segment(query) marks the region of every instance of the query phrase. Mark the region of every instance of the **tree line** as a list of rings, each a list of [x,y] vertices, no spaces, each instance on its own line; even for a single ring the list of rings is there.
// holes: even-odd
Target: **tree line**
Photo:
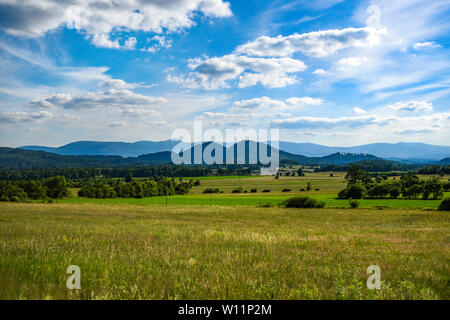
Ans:
[[[168,195],[183,195],[189,193],[190,189],[194,186],[195,182],[191,180],[184,182],[180,178],[177,182],[176,178],[155,180],[153,179],[144,179],[140,180],[127,178],[127,181],[119,180],[112,180],[108,182],[104,182],[86,183],[78,192],[78,197],[97,198],[139,198]]]
[[[0,170],[0,180],[11,180],[15,181],[22,180],[41,180],[56,176],[62,176],[69,180],[75,181],[84,179],[101,177],[106,178],[125,178],[130,174],[134,177],[144,178],[159,177],[196,177],[216,175],[224,176],[225,175],[249,175],[253,168],[239,165],[227,166],[194,166],[156,165],[154,166],[131,167],[95,168],[61,168],[39,169],[17,170]]]
[[[12,201],[14,202],[23,201],[27,199],[39,200],[51,198],[54,199],[63,198],[69,196],[70,192],[68,188],[69,185],[64,176],[56,176],[43,180],[45,181],[37,180],[22,180],[14,181],[0,180],[0,201]]]
[[[351,166],[347,172],[345,178],[347,182],[347,187],[339,192],[338,197],[344,199],[381,198],[388,198],[395,199],[401,196],[407,199],[421,199],[425,200],[432,199],[442,199],[444,191],[450,190],[450,183],[441,183],[438,178],[434,177],[426,180],[422,180],[412,173],[406,173],[401,176],[399,180],[395,181],[382,181],[383,179],[378,177],[374,179],[368,172],[357,166]]]

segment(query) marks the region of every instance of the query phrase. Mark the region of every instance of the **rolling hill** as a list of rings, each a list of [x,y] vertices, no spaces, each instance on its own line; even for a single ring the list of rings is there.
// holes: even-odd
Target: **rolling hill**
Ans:
[[[404,143],[404,142],[392,144],[388,143],[378,143],[349,147],[331,147],[310,143],[297,143],[280,141],[279,145],[280,149],[293,154],[300,154],[311,157],[320,157],[339,152],[347,153],[366,154],[371,154],[378,157],[391,160],[413,163],[419,163],[434,162],[446,157],[450,156],[450,146],[440,146],[421,143]]]
[[[130,157],[95,155],[72,156],[62,155],[41,151],[27,150],[11,148],[0,148],[0,167],[4,169],[24,169],[47,168],[70,168],[93,167],[115,167],[136,166],[155,165],[171,163],[172,155],[171,151],[165,151],[147,154],[134,157]],[[347,153],[337,153],[323,157],[308,157],[301,155],[292,154],[284,151],[279,151],[280,161],[292,162],[305,165],[328,165],[330,164],[343,165],[358,161],[383,160],[372,155]],[[249,163],[249,142],[245,141],[234,145],[229,148],[234,148],[234,162],[237,163],[238,148],[243,147],[245,151],[245,163]],[[227,150],[223,145],[215,145],[219,148],[222,148],[224,163]],[[212,147],[211,143],[202,143],[202,150],[208,147]],[[194,163],[194,152],[191,152],[191,163]],[[262,144],[256,144],[258,151]]]
[[[279,143],[279,149],[288,153],[310,157],[321,157],[339,153],[370,154],[380,158],[407,163],[428,163],[437,161],[450,156],[450,146],[440,146],[421,143],[398,143],[394,144],[384,143],[378,143],[349,147],[332,147],[311,143],[300,143],[281,141]],[[126,157],[136,157],[141,155],[161,152],[170,150],[180,142],[175,140],[166,140],[164,141],[141,141],[132,143],[124,142],[112,142],[80,141],[67,144],[60,147],[30,146],[19,147],[25,150],[44,151],[61,155],[112,155]]]
[[[124,142],[107,142],[85,141],[80,141],[67,144],[60,147],[30,146],[26,146],[20,147],[20,149],[38,151],[43,151],[63,155],[112,155],[126,157],[136,157],[143,154],[155,153],[163,151],[171,151],[173,147],[179,143],[179,141],[173,140],[167,140],[158,142],[148,141],[141,141],[132,143]]]

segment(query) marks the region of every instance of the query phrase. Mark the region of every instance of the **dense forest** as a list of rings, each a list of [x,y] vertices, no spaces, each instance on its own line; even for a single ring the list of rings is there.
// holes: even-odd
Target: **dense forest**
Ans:
[[[446,192],[450,190],[450,182],[443,183],[436,177],[424,180],[410,172],[402,174],[401,179],[388,181],[386,176],[379,175],[374,178],[370,173],[357,166],[351,166],[347,172],[345,177],[348,186],[339,192],[338,197],[342,199],[357,199],[368,198],[370,199],[385,198],[395,199],[401,196],[406,199],[421,199],[425,200],[432,199],[442,199],[444,190]]]

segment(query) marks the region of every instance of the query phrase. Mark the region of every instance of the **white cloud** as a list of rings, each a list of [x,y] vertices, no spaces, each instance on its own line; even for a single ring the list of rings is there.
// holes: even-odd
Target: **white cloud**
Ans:
[[[378,121],[375,116],[360,116],[332,118],[322,117],[318,117],[302,116],[300,117],[296,117],[285,119],[276,119],[272,121],[272,124],[278,126],[282,128],[290,129],[309,128],[327,128],[343,126],[348,127],[359,127],[377,123]]]
[[[137,42],[136,38],[135,37],[131,37],[127,39],[124,44],[124,48],[130,50],[131,50],[135,49]]]
[[[413,45],[413,48],[417,50],[428,48],[434,48],[441,47],[440,45],[433,41],[429,42],[418,42]]]
[[[250,114],[236,114],[232,113],[210,112],[204,112],[203,115],[197,118],[205,121],[207,125],[214,127],[235,126],[249,126],[249,120],[251,116]]]
[[[32,113],[24,112],[2,112],[0,115],[0,122],[9,123],[29,122],[51,118],[53,116],[51,112],[45,111],[41,111]]]
[[[314,57],[324,57],[333,54],[339,50],[355,47],[360,48],[375,46],[381,42],[382,35],[386,33],[385,29],[379,30],[369,27],[362,28],[352,28],[318,31],[301,34],[295,34],[288,36],[282,36],[272,37],[264,36],[236,48],[236,53],[254,56],[276,57],[289,56],[297,52],[301,52],[306,55]]]
[[[167,78],[170,81],[179,83],[189,88],[198,88],[213,89],[229,87],[228,81],[234,80],[238,79],[238,87],[243,88],[253,86],[259,83],[265,87],[274,88],[283,87],[297,82],[298,80],[290,74],[301,72],[307,68],[302,61],[289,58],[272,58],[268,59],[262,58],[254,58],[232,54],[221,57],[216,57],[203,59],[194,59],[190,61],[189,67],[192,71],[187,78],[177,77],[169,74]]]
[[[387,108],[397,111],[402,112],[404,111],[409,112],[429,112],[433,111],[432,103],[431,103],[424,101],[412,101],[408,102],[398,102],[394,104],[388,106]]]
[[[297,97],[293,97],[286,100],[287,103],[292,106],[314,105],[321,105],[323,102],[323,100],[319,98],[305,97],[300,97],[302,98]]]
[[[359,115],[368,113],[364,110],[358,107],[356,107],[352,108],[349,112],[351,114]]]
[[[112,89],[125,89],[144,88],[149,88],[155,86],[154,84],[136,83],[129,83],[121,79],[108,79],[99,84],[102,87]]]
[[[139,108],[134,107],[134,108],[119,109],[118,111],[120,115],[127,117],[136,117],[140,118],[144,116],[161,116],[161,113],[153,109]]]
[[[322,99],[309,97],[294,97],[286,99],[285,101],[272,99],[268,97],[261,97],[247,100],[243,100],[234,102],[231,110],[241,110],[239,111],[248,110],[254,110],[252,111],[261,110],[270,111],[270,115],[271,113],[280,111],[301,109],[308,105],[319,105],[323,103]]]
[[[147,39],[147,42],[157,42],[150,46],[151,47],[141,49],[141,51],[154,53],[158,51],[162,48],[167,48],[165,49],[171,48],[172,44],[172,40],[168,40],[165,36],[161,36],[155,35],[154,37],[150,38]]]
[[[328,73],[325,71],[326,70],[321,69],[317,69],[311,73],[318,75],[324,75]]]
[[[433,110],[431,103],[420,101],[413,101],[409,102],[401,102],[377,108],[370,111],[366,111],[358,107],[353,108],[349,112],[353,116],[329,117],[303,116],[285,117],[277,119],[269,118],[271,125],[285,129],[289,129],[288,132],[296,132],[301,135],[306,135],[312,129],[317,129],[321,137],[332,136],[332,133],[351,130],[352,134],[356,140],[351,144],[357,143],[379,142],[385,139],[392,141],[397,137],[401,142],[407,134],[413,135],[415,140],[411,141],[429,141],[430,136],[432,135],[439,139],[448,136],[450,113],[446,112],[423,114],[417,113],[424,111],[429,112]]]
[[[346,57],[348,58],[343,58],[338,61],[337,64],[337,69],[340,70],[345,70],[349,68],[353,68],[358,67],[368,62],[369,59],[366,57]]]
[[[162,34],[163,33],[176,32],[195,25],[193,19],[196,13],[200,12],[207,17],[218,18],[223,18],[232,16],[229,3],[221,0],[141,0],[119,1],[86,0],[70,1],[48,0],[36,1],[32,0],[0,0],[0,28],[6,32],[16,36],[39,37],[62,26],[74,27],[88,34],[93,44],[103,47],[116,48],[120,47],[118,40],[111,40],[110,35],[117,30],[125,30],[151,32]],[[129,41],[128,45],[133,45]]]
[[[285,102],[269,98],[270,97],[262,97],[260,98],[256,98],[247,100],[237,101],[233,103],[233,107],[232,110],[247,110],[264,109],[268,110],[269,109],[273,110],[275,109],[279,110],[282,109],[286,109],[286,105],[287,106]]]
[[[146,106],[158,104],[166,102],[166,99],[158,97],[144,96],[125,89],[120,90],[112,89],[107,89],[109,90],[97,92],[90,92],[74,95],[62,93],[58,93],[47,97],[35,99],[29,102],[30,106],[35,106],[47,108],[58,107],[66,109],[88,109],[100,107],[115,107],[138,106]]]
[[[110,48],[119,49],[120,47],[120,45],[117,39],[113,41],[110,38],[108,34],[102,34],[104,33],[100,34],[94,34],[91,40],[94,45],[98,47],[105,48]]]
[[[411,52],[407,49],[417,44],[416,49],[424,44],[424,48],[430,45],[428,39],[436,39],[446,34],[450,26],[450,20],[446,18],[446,13],[450,7],[450,3],[445,0],[428,1],[414,0],[406,1],[372,0],[368,2],[363,2],[357,10],[354,17],[361,23],[365,23],[373,17],[375,21],[374,13],[378,13],[379,29],[387,30],[379,44],[373,47],[352,48],[345,52],[345,56],[364,56],[370,60],[354,68],[348,68],[343,72],[332,73],[326,80],[333,84],[351,79],[357,88],[365,92],[380,91],[400,87],[421,85],[426,81],[435,80],[440,77],[448,74],[448,55],[439,50],[428,50],[419,55]],[[377,9],[368,12],[368,7]]]

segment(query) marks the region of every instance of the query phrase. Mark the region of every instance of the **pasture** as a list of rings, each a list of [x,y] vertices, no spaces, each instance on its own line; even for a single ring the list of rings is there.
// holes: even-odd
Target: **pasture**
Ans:
[[[325,206],[329,208],[349,208],[348,200],[342,199],[337,199],[337,193],[347,185],[344,179],[345,172],[324,172],[322,173],[305,173],[305,176],[283,176],[276,179],[272,176],[250,176],[240,177],[236,176],[214,177],[184,178],[185,182],[190,179],[200,180],[200,186],[195,186],[188,195],[169,197],[169,205],[199,205],[222,206],[251,206],[272,205],[276,206],[288,198],[294,196],[308,196],[325,202]],[[358,201],[361,208],[401,208],[434,209],[438,207],[440,200],[379,199],[363,199]],[[77,198],[77,189],[72,189],[73,198],[56,201],[60,203],[83,203],[125,205],[129,204],[138,205],[160,205],[165,204],[165,197],[152,197],[140,199],[131,198],[121,199],[99,199]],[[203,191],[208,188],[216,188],[224,193],[210,194],[204,194]],[[247,193],[231,193],[235,188],[241,188]],[[311,191],[306,191],[308,181],[311,185]],[[449,177],[443,177],[441,181],[447,181]],[[257,189],[256,193],[251,193],[251,189]],[[289,189],[289,192],[282,192],[283,189]],[[271,192],[262,192],[269,189]],[[450,192],[444,195],[449,196]]]
[[[450,271],[449,246],[450,214],[434,210],[440,201],[426,200],[360,200],[360,209],[347,209],[348,201],[335,199],[337,192],[344,187],[342,175],[325,173],[308,174],[304,177],[235,177],[202,179],[200,186],[194,187],[190,195],[169,197],[169,207],[165,206],[165,197],[137,199],[89,199],[74,197],[51,203],[0,203],[0,299],[450,299],[449,281]],[[327,202],[325,209],[288,209],[275,206],[293,195],[307,195]],[[380,266],[382,284],[380,290],[368,290],[366,268],[371,265]],[[81,268],[81,290],[68,290],[66,269],[71,264]],[[216,187],[225,192],[217,194],[201,194],[207,187]],[[247,190],[258,188],[256,193],[230,193],[237,186]],[[312,183],[312,191],[302,192],[308,182]],[[269,203],[276,207],[257,207]],[[265,189],[270,189],[271,193],[261,193]],[[292,192],[281,192],[288,187]]]

